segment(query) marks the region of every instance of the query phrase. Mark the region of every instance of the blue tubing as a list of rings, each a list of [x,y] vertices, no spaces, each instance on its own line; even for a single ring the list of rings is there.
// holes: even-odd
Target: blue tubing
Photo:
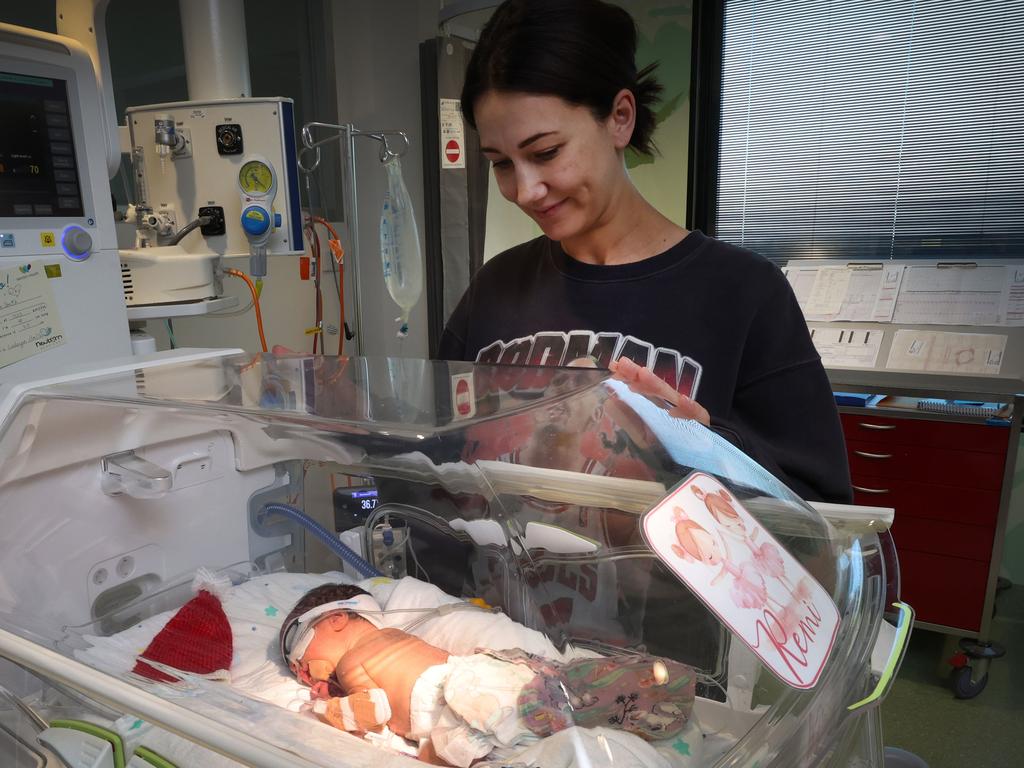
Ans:
[[[270,514],[277,514],[287,517],[303,526],[344,561],[350,565],[365,578],[379,577],[383,575],[363,558],[314,520],[297,508],[286,504],[278,503],[267,503],[262,509],[260,514],[264,517]]]

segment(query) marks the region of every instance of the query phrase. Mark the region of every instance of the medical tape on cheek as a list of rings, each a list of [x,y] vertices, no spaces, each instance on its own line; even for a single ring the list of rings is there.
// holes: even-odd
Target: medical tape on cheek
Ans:
[[[297,629],[297,636],[293,645],[286,655],[286,661],[291,666],[297,665],[298,661],[303,657],[315,634],[312,626]]]

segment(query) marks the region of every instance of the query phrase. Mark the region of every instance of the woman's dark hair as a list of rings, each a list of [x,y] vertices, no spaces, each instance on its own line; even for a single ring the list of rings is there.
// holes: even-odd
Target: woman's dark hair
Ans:
[[[614,97],[623,89],[631,89],[637,101],[637,116],[630,144],[635,150],[648,155],[653,153],[652,135],[655,125],[654,106],[658,103],[662,87],[653,75],[658,63],[652,63],[637,73],[635,61],[637,34],[635,22],[626,10],[599,0],[506,0],[497,9],[484,28],[469,63],[461,96],[462,111],[467,123],[476,128],[474,108],[478,99],[489,90],[558,96],[572,104],[589,107],[599,121],[607,118],[612,109]]]

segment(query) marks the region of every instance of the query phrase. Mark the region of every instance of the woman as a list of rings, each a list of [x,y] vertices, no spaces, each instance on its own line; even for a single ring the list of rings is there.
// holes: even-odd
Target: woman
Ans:
[[[627,147],[651,155],[655,104],[661,89],[650,65],[638,73],[635,66],[636,26],[626,10],[595,0],[506,0],[485,27],[469,64],[462,96],[463,116],[477,131],[502,195],[534,220],[545,234],[496,256],[479,271],[447,325],[440,346],[441,358],[506,364],[561,365],[589,356],[637,389],[668,399],[672,414],[701,421],[765,466],[805,499],[849,502],[851,487],[840,423],[826,376],[793,293],[780,270],[761,256],[677,226],[644,199],[628,177],[623,158]]]

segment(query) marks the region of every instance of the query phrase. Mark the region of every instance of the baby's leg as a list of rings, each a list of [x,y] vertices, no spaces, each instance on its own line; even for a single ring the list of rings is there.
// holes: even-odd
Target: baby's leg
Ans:
[[[542,736],[566,726],[563,721],[568,716],[574,724],[584,727],[616,727],[653,741],[673,736],[684,728],[691,712],[694,698],[695,673],[690,667],[670,660],[644,656],[617,656],[573,661],[563,666],[555,678],[539,676],[524,688],[520,701],[523,713],[532,730]]]

